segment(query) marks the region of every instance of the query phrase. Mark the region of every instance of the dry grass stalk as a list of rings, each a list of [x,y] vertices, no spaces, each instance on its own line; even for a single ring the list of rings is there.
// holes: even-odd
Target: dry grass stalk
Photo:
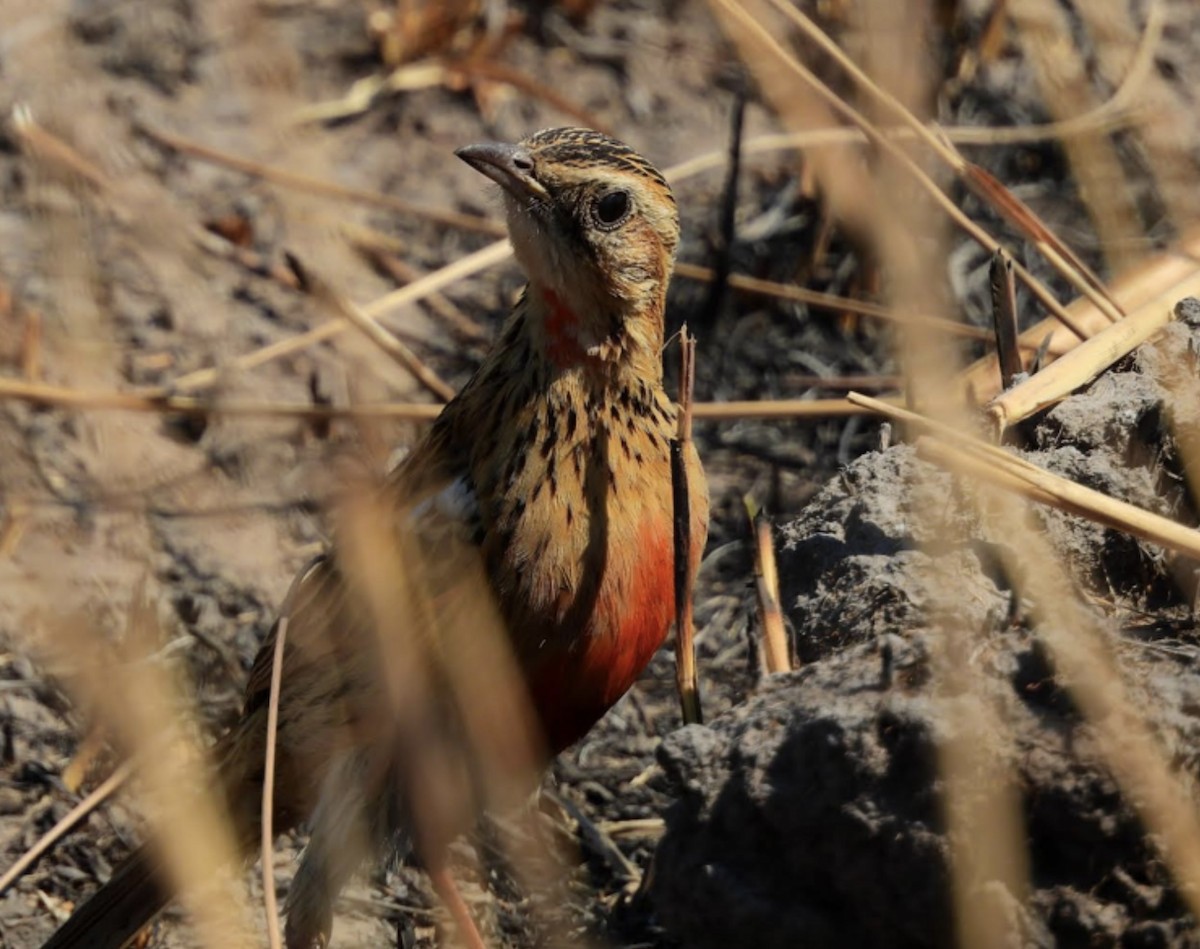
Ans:
[[[454,397],[455,390],[422,361],[411,349],[357,306],[333,290],[326,281],[315,275],[294,257],[289,257],[292,268],[300,277],[304,289],[315,299],[334,310],[338,315],[356,328],[395,362],[409,372],[420,384],[441,401],[446,402]]]
[[[382,417],[408,421],[431,421],[441,412],[441,405],[410,403],[363,404],[347,407],[258,402],[216,401],[171,395],[159,390],[126,392],[107,390],[84,390],[0,377],[0,399],[10,398],[47,406],[93,411],[120,411],[161,414],[249,416],[294,418],[309,420],[366,417]]]
[[[972,630],[962,630],[957,589],[937,569],[937,553],[929,550],[934,569],[921,579],[931,630],[932,699],[955,719],[954,734],[937,745],[940,807],[947,827],[954,918],[959,944],[974,949],[1000,949],[1016,936],[1015,921],[993,902],[978,899],[979,883],[998,885],[1019,901],[1029,888],[1021,827],[1019,799],[1005,752],[994,739],[1005,731],[997,709],[989,702],[982,682],[962,659]],[[945,197],[909,156],[897,148],[894,161],[881,163],[878,250],[892,307],[904,312],[939,313],[949,304],[938,292],[942,262],[950,248],[945,220],[935,212]],[[910,53],[920,48],[928,21],[908,7],[883,0],[869,0],[863,5],[862,26],[866,39],[864,63],[871,71],[860,78],[884,110],[922,127],[911,110],[934,99],[925,60]],[[896,354],[905,377],[905,395],[930,408],[946,426],[962,427],[967,423],[963,404],[954,397],[953,373],[958,355],[946,338],[914,325],[896,336]],[[939,513],[931,499],[912,514],[928,525],[938,522]]]
[[[393,529],[396,524],[412,523],[413,514],[368,490],[349,492],[339,519],[343,568],[357,602],[361,603],[374,633],[382,679],[381,745],[398,749],[393,773],[403,780],[402,794],[411,818],[410,835],[434,885],[469,946],[484,946],[450,873],[445,855],[452,839],[472,826],[477,808],[513,811],[536,785],[537,763],[543,757],[535,718],[486,579],[478,550],[446,534],[429,539]]]
[[[1103,283],[1080,256],[1063,241],[1017,196],[983,168],[973,163],[964,163],[960,177],[975,194],[989,203],[1016,229],[1030,239],[1036,248],[1079,293],[1088,299],[1112,321],[1120,319],[1123,315]]]
[[[971,170],[982,171],[966,161],[943,136],[928,128],[895,96],[874,80],[834,43],[822,29],[799,9],[784,0],[770,0],[771,4],[841,66],[854,81],[861,88],[895,120],[915,135],[970,187],[976,179]],[[1059,249],[1060,253],[1050,260],[1065,278],[1100,305],[1104,304],[1106,292],[1086,267],[1064,244],[1037,220],[1030,210],[1006,188],[993,180],[993,187],[976,192],[1030,237]],[[953,220],[977,240],[986,239],[985,248],[994,253],[1000,245],[981,228],[977,228],[942,195],[934,182],[924,180],[924,173],[910,164],[910,170],[948,212]],[[1055,309],[1057,302],[1033,276],[1020,267],[1021,278],[1051,312],[1061,317],[1061,313]],[[848,106],[842,113],[875,140],[879,130],[870,131]]]
[[[1148,340],[1174,319],[1174,310],[1169,307],[1143,307],[1134,314],[1108,327],[1084,342],[1046,368],[1005,392],[989,403],[987,411],[996,432],[1003,433],[1011,426],[1037,412],[1056,403],[1093,379]]]
[[[1002,245],[985,230],[965,215],[920,166],[894,142],[881,133],[879,128],[842,99],[810,70],[784,49],[761,23],[762,17],[752,16],[746,6],[740,6],[731,0],[711,0],[725,27],[742,45],[742,58],[756,66],[756,74],[761,82],[776,70],[767,67],[773,62],[798,79],[832,109],[859,127],[873,144],[892,158],[953,222],[989,253],[994,253]],[[1014,264],[1016,274],[1047,311],[1082,339],[1086,334],[1049,290],[1024,267]],[[863,197],[875,194],[877,189],[868,183],[858,182],[858,195],[846,204],[860,215],[863,211]],[[789,112],[786,100],[779,113],[787,121]],[[878,223],[873,214],[868,219]],[[823,181],[827,191],[830,183]],[[786,3],[781,8],[791,9]]]
[[[674,568],[676,680],[684,725],[703,722],[695,656],[693,607],[694,581],[691,570],[691,504],[685,453],[691,440],[694,390],[696,341],[685,325],[680,332],[681,365],[680,404],[677,437],[671,440],[670,450],[674,531]]]
[[[770,522],[762,513],[755,502],[747,495],[745,502],[751,528],[754,534],[755,568],[758,612],[763,634],[765,671],[769,674],[791,671],[791,662],[785,624],[780,604],[779,581]]]
[[[423,300],[426,296],[511,257],[511,248],[506,240],[495,242],[476,252],[447,265],[408,285],[381,297],[361,308],[361,312],[372,322],[395,309]],[[297,336],[285,339],[234,359],[227,366],[198,370],[180,377],[169,387],[174,391],[187,392],[210,387],[218,382],[223,372],[233,370],[251,370],[283,356],[295,354],[345,331],[352,324],[338,317]]]
[[[801,419],[834,418],[864,414],[865,408],[846,399],[830,398],[831,399],[739,401],[696,403],[693,407],[693,416],[695,420],[720,421],[739,419]]]
[[[1096,104],[1089,67],[1077,47],[1063,38],[1071,35],[1072,25],[1065,9],[1054,3],[1045,3],[1040,0],[1009,0],[1009,14],[1041,89],[1043,99],[1054,117],[1061,118],[1088,110]],[[1142,223],[1113,141],[1106,133],[1091,130],[1061,137],[1060,141],[1079,183],[1080,194],[1089,211],[1098,236],[1100,249],[1108,256],[1111,270],[1118,271],[1130,262],[1120,249],[1130,247],[1129,240],[1143,235]]]
[[[950,144],[947,138],[926,127],[896,98],[862,70],[803,12],[783,0],[769,1],[826,53],[839,63],[846,72],[912,134],[921,139],[980,197],[989,203],[1015,227],[1030,238],[1059,273],[1112,319],[1119,319],[1121,315],[1104,285],[1085,263],[1014,194],[980,168],[966,161]],[[1151,10],[1146,30],[1147,37],[1153,39],[1146,47],[1151,55],[1163,25],[1161,10]],[[1144,79],[1150,56],[1136,58],[1133,64],[1140,67],[1136,73],[1131,69],[1127,78]],[[1121,86],[1129,96],[1137,83]],[[1098,137],[1099,133],[1088,131]]]
[[[41,161],[49,163],[85,182],[99,192],[108,192],[112,185],[109,176],[73,147],[38,124],[28,106],[17,104],[11,112],[11,125],[18,138],[29,154]]]
[[[944,141],[958,145],[1015,145],[1054,140],[1087,132],[1113,131],[1138,118],[1143,127],[1156,120],[1156,142],[1162,151],[1163,127],[1171,123],[1170,109],[1156,116],[1153,109],[1134,109],[1134,100],[1147,84],[1158,82],[1154,69],[1155,57],[1166,23],[1165,4],[1160,0],[1153,0],[1147,7],[1145,26],[1119,82],[1114,80],[1115,91],[1107,100],[1089,111],[1050,123],[994,128],[973,126],[959,127],[931,126],[928,130]],[[869,139],[860,129],[837,125],[788,132],[764,134],[745,139],[742,152],[746,155],[766,154],[789,149],[805,150],[867,144]],[[681,178],[723,168],[728,159],[727,150],[721,149],[700,155],[674,167],[675,174]],[[925,136],[907,124],[880,127],[889,139],[901,141]],[[1180,149],[1178,132],[1173,127],[1165,139],[1172,152]],[[1086,19],[1092,9],[1087,5],[1082,12]],[[998,11],[1006,0],[1001,0]]]
[[[399,285],[403,286],[423,277],[425,273],[399,256],[405,251],[404,243],[373,228],[343,223],[342,231],[350,242],[377,268],[387,274]],[[491,334],[485,327],[462,311],[459,307],[441,293],[431,293],[425,301],[433,312],[450,326],[457,335],[471,342],[485,342],[491,338]]]
[[[133,771],[133,763],[127,762],[121,765],[104,781],[82,799],[15,862],[0,878],[0,896],[35,863],[41,856],[114,794],[128,781]]]
[[[925,453],[944,466],[970,468],[972,474],[1029,498],[1140,538],[1200,562],[1200,532],[1054,474],[999,450],[984,452],[977,446],[964,450],[955,446],[937,446],[926,444]]]
[[[764,57],[764,35],[767,43],[773,42],[760,25],[768,11],[759,1],[744,5],[725,0],[710,0],[710,6],[722,27],[753,74],[763,97],[786,128],[796,133],[814,127],[829,127],[836,123],[836,107],[819,94],[819,90],[793,81],[787,70],[768,67],[770,63],[783,61],[787,56],[781,48],[767,49]],[[805,171],[819,181],[824,203],[851,234],[869,234],[873,217],[875,185],[860,149],[850,143],[836,143],[805,156]],[[683,170],[693,170],[703,166],[689,162]],[[724,168],[729,157],[726,153],[719,164]]]
[[[1197,218],[1200,206],[1195,187],[1195,170],[1191,145],[1186,135],[1181,135],[1179,119],[1181,104],[1178,87],[1171,74],[1154,68],[1154,56],[1148,64],[1142,62],[1142,42],[1131,42],[1138,31],[1136,20],[1139,15],[1145,18],[1143,34],[1156,30],[1160,33],[1167,18],[1168,3],[1157,0],[1141,11],[1116,0],[1094,0],[1077,8],[1078,15],[1092,39],[1096,70],[1103,81],[1113,84],[1115,77],[1142,69],[1144,75],[1139,87],[1139,108],[1132,116],[1140,149],[1147,157],[1144,172],[1153,176],[1155,187],[1161,197],[1162,211],[1177,228]]]
[[[612,135],[612,128],[593,112],[581,106],[535,78],[505,63],[489,58],[470,57],[446,62],[446,66],[452,81],[456,73],[460,73],[472,81],[484,80],[491,83],[499,83],[543,101],[562,114],[570,117],[582,125]]]
[[[979,461],[979,474],[989,470],[1000,472],[994,480],[1003,487],[1012,487],[1017,481],[1029,487],[1021,492],[1032,499],[1125,532],[1200,561],[1200,532],[1068,480],[1020,458],[1001,448],[927,417],[856,393],[850,393],[849,400],[895,420],[923,429],[949,444],[943,457],[958,458],[962,452]]]
[[[133,592],[125,640],[120,653],[105,648],[89,622],[83,619],[55,626],[47,645],[53,656],[69,660],[79,671],[69,677],[71,690],[111,731],[121,748],[140,752],[135,764],[141,796],[154,828],[150,845],[194,923],[199,945],[210,948],[253,945],[226,893],[214,891],[214,882],[226,879],[225,872],[236,864],[236,850],[222,804],[211,792],[207,757],[191,746],[178,712],[187,706],[173,672],[162,664],[136,661],[156,646],[160,636],[152,610],[140,586]]]
[[[318,406],[299,404],[197,399],[193,397],[168,395],[159,390],[126,392],[107,390],[83,390],[0,377],[0,400],[11,398],[36,404],[86,411],[124,411],[140,413],[289,418],[318,421],[337,419],[380,418],[419,422],[433,421],[441,411],[441,405],[417,403],[362,403],[351,406]],[[845,399],[814,399],[713,402],[693,402],[692,417],[696,420],[722,421],[752,418],[801,420],[833,418],[869,414],[874,411]],[[832,380],[830,384],[849,385],[851,380]]]

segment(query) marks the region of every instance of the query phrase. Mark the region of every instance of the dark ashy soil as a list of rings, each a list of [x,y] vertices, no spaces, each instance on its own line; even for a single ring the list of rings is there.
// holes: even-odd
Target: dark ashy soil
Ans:
[[[679,729],[672,656],[664,649],[632,691],[585,740],[559,758],[545,783],[575,815],[544,799],[543,824],[565,852],[554,894],[523,888],[493,846],[494,828],[458,848],[463,889],[491,944],[516,949],[573,942],[623,946],[942,945],[948,938],[946,849],[932,760],[952,721],[924,690],[931,636],[922,614],[922,572],[935,568],[961,585],[961,622],[982,637],[974,662],[1017,735],[1012,761],[1026,781],[1036,887],[1027,920],[1031,944],[1184,946],[1192,929],[1163,871],[1087,746],[995,564],[954,498],[952,481],[901,447],[853,460],[878,444],[877,425],[861,418],[799,422],[748,420],[696,425],[714,502],[714,521],[696,600],[707,728]],[[456,146],[584,120],[544,95],[545,89],[666,166],[725,148],[742,74],[702,0],[488,3],[440,42],[457,55],[472,45],[535,83],[422,79],[327,122],[301,121],[303,111],[343,98],[357,80],[385,73],[363,1],[4,0],[0,7],[0,202],[0,373],[87,391],[170,384],[196,369],[220,367],[214,399],[298,404],[430,399],[411,378],[355,333],[243,371],[231,360],[324,322],[330,313],[277,277],[285,251],[352,300],[366,302],[485,245],[494,235],[383,207],[314,195],[164,145],[166,133],[233,155],[435,210],[499,216],[489,185],[450,156]],[[86,652],[62,652],[64,627],[181,675],[195,733],[212,737],[233,720],[248,667],[295,572],[325,541],[323,508],[336,458],[363,458],[378,467],[413,438],[413,424],[212,416],[201,419],[0,403],[0,873],[109,773],[116,757],[65,683],[86,670]],[[894,372],[888,330],[870,320],[676,280],[668,328],[687,322],[700,334],[699,399],[803,398],[836,393],[812,378]],[[1122,627],[1116,648],[1154,700],[1163,733],[1186,735],[1194,631],[1176,573],[1154,548],[1065,516],[1045,515],[1048,529]],[[1147,353],[1038,422],[1031,444],[1048,467],[1166,514],[1190,517],[1164,415]],[[727,261],[736,272],[872,300],[880,281],[872,256],[831,221],[793,153],[746,156]],[[1124,251],[1166,241],[1194,216],[1196,123],[1195,8],[1173,0],[1152,72],[1157,97],[1140,130],[1178,144],[1179,161],[1150,175],[1133,134],[1121,139],[1141,218]],[[34,948],[142,836],[137,797],[123,792],[100,808],[0,897],[0,947]],[[1043,123],[1054,118],[1014,41],[977,70],[961,65],[989,28],[991,4],[965,0],[929,49],[941,76],[936,111],[947,125]],[[511,262],[446,288],[446,301],[396,311],[385,322],[455,387],[468,379],[521,280]],[[445,917],[423,873],[407,866],[365,874],[340,903],[334,946],[436,946]],[[1061,144],[1053,139],[999,147],[963,146],[1098,267],[1105,258]],[[743,499],[749,493],[786,525],[782,566],[801,672],[761,684]],[[720,265],[722,174],[710,171],[676,184],[685,229],[681,261]],[[946,262],[947,288],[967,322],[988,325],[986,254],[961,241]],[[1116,30],[1093,46],[1072,10],[1072,42],[1084,42],[1097,103],[1113,93],[1138,36]],[[381,230],[413,273],[397,278],[353,249],[362,228]],[[130,612],[143,600],[157,624],[153,643],[126,643]],[[150,945],[188,946],[182,914],[167,912]],[[199,249],[197,230],[236,237],[245,261]],[[1020,238],[1013,247],[1065,300],[1072,292]],[[779,131],[750,88],[744,135]],[[832,30],[854,47],[847,4],[817,4]],[[275,875],[283,892],[304,837],[281,840]],[[75,158],[21,129],[25,114],[72,149]],[[925,526],[911,515],[931,493],[946,523]],[[991,212],[966,195],[967,210],[1011,239]],[[70,764],[93,761],[81,788]],[[1022,294],[1022,320],[1040,317]]]

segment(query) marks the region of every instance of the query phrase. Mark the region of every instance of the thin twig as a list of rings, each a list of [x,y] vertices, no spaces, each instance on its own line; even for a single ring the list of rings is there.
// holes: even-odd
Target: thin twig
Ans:
[[[739,291],[799,302],[839,313],[851,312],[902,325],[920,326],[943,331],[949,334],[986,342],[991,340],[991,334],[980,328],[942,318],[897,313],[882,305],[739,274],[729,274],[728,283],[731,288]],[[712,282],[716,276],[711,268],[681,261],[675,268],[676,277]]]
[[[735,98],[731,121],[729,149],[729,160],[718,213],[718,222],[713,249],[712,277],[699,322],[701,332],[710,331],[715,325],[725,304],[732,267],[732,254],[735,240],[738,188],[741,165],[741,144],[743,133],[746,98],[744,90],[739,88]]]
[[[690,449],[693,407],[696,339],[689,334],[686,323],[680,333],[681,362],[680,405],[677,437],[671,440],[670,451],[673,497],[674,543],[674,582],[676,633],[676,679],[684,725],[703,722],[695,659],[693,609],[692,600],[693,588],[690,491],[688,480],[687,453]]]
[[[133,774],[133,762],[125,761],[108,778],[85,797],[65,815],[16,861],[0,879],[0,895],[4,892],[51,847],[117,791]]]
[[[288,620],[285,602],[285,611],[280,616],[276,624],[271,683],[270,682],[261,810],[261,830],[260,853],[264,908],[269,945],[274,949],[281,949],[281,938],[273,868],[273,814],[276,744],[280,695]]]

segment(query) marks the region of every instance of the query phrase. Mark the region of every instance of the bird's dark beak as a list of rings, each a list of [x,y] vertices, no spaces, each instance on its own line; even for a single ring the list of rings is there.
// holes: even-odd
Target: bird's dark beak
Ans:
[[[505,190],[518,199],[545,200],[548,196],[547,190],[533,177],[534,162],[526,150],[517,145],[497,143],[487,143],[466,146],[456,150],[455,154],[475,169],[502,186]]]

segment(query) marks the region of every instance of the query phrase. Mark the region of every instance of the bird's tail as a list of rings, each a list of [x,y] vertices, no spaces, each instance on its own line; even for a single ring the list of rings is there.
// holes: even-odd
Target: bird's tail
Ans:
[[[142,846],[120,864],[109,881],[97,891],[51,936],[41,949],[121,949],[164,908],[171,898],[161,882],[162,876],[147,847]]]

